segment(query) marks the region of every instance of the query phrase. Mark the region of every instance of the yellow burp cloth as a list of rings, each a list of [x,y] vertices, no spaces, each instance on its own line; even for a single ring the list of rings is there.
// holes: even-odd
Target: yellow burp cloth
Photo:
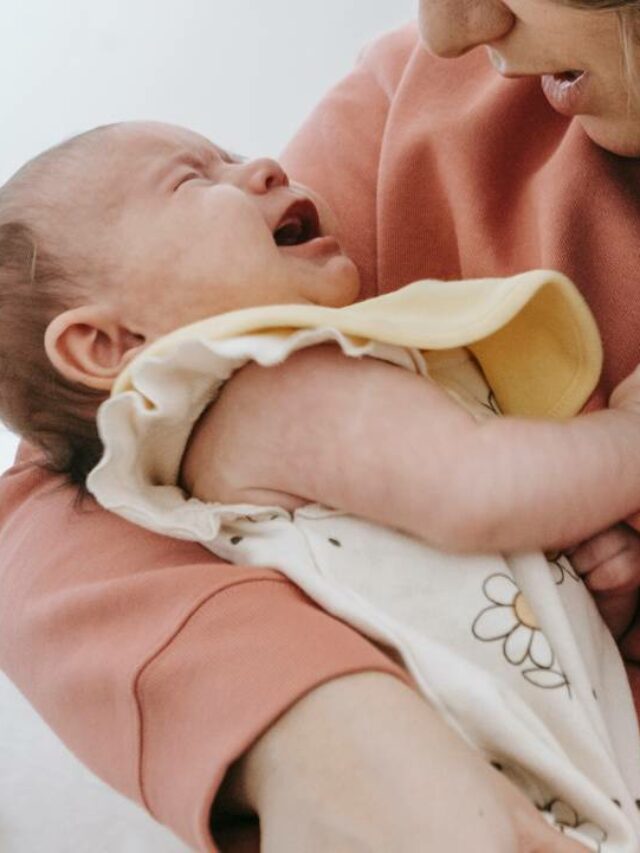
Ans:
[[[578,413],[597,384],[602,364],[602,346],[594,318],[574,284],[561,273],[539,269],[511,277],[452,281],[421,280],[393,292],[339,309],[312,305],[274,305],[253,307],[215,316],[176,330],[153,343],[138,358],[161,356],[188,339],[222,340],[240,335],[309,328],[330,327],[357,338],[419,349],[427,352],[466,346],[477,359],[503,413],[531,417],[565,418]],[[132,389],[137,358],[117,379],[112,394]]]

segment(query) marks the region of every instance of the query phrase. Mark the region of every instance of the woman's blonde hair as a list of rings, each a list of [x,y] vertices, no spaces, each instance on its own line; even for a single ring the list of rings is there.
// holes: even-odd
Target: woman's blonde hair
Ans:
[[[587,10],[615,11],[617,15],[621,46],[621,57],[625,73],[630,85],[629,98],[634,95],[640,99],[640,69],[637,57],[637,51],[640,44],[640,0],[561,0],[564,4]]]

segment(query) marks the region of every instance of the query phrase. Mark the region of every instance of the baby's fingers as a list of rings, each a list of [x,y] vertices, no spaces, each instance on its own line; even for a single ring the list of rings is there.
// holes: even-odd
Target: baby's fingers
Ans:
[[[618,525],[593,537],[575,548],[570,555],[571,561],[575,569],[584,579],[588,587],[595,592],[608,591],[616,591],[623,592],[637,587],[640,582],[640,538],[637,533],[625,525]]]
[[[605,592],[625,593],[636,589],[640,582],[640,568],[638,556],[633,556],[626,552],[622,552],[591,571],[584,578],[587,587],[594,593]]]

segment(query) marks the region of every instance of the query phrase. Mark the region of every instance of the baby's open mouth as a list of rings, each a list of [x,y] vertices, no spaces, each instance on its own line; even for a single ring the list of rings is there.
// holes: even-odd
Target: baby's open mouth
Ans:
[[[294,201],[285,211],[273,232],[274,240],[277,246],[293,246],[306,243],[320,236],[320,226],[318,213],[315,204],[309,199],[300,198]]]

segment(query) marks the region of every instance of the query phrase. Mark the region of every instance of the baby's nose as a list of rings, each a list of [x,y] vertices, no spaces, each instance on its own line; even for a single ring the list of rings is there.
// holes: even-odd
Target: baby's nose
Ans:
[[[263,194],[272,189],[289,186],[289,178],[278,162],[269,158],[260,158],[243,163],[239,168],[241,181],[248,190],[257,194]]]

